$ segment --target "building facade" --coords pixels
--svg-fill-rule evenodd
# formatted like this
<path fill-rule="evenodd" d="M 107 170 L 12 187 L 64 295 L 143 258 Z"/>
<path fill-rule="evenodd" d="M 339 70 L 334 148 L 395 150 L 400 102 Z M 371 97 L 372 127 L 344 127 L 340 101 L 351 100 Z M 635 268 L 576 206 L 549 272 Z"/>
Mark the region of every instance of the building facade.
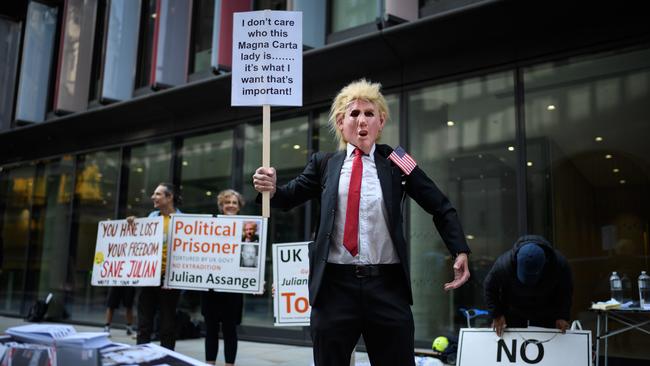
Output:
<path fill-rule="evenodd" d="M 470 257 L 471 281 L 459 290 L 446 294 L 441 286 L 452 277 L 451 260 L 428 215 L 413 202 L 404 206 L 410 253 L 417 345 L 427 347 L 437 335 L 453 335 L 466 323 L 458 308 L 483 308 L 482 282 L 496 257 L 511 247 L 518 236 L 528 233 L 545 235 L 568 259 L 574 275 L 573 318 L 595 330 L 595 315 L 588 310 L 592 301 L 609 299 L 608 277 L 613 270 L 623 274 L 628 297 L 637 299 L 636 278 L 649 267 L 650 179 L 650 39 L 650 25 L 639 5 L 528 1 L 432 0 L 283 1 L 175 0 L 56 0 L 3 2 L 0 13 L 0 315 L 24 316 L 33 301 L 52 291 L 58 301 L 51 312 L 71 322 L 103 323 L 106 289 L 89 285 L 98 221 L 145 215 L 151 210 L 150 194 L 158 182 L 169 181 L 181 186 L 185 213 L 217 213 L 216 192 L 235 187 L 251 202 L 256 195 L 250 183 L 254 169 L 261 165 L 261 109 L 230 107 L 230 52 L 232 12 L 264 9 L 303 11 L 304 38 L 303 108 L 272 108 L 271 161 L 283 182 L 299 174 L 313 151 L 334 151 L 337 146 L 328 128 L 328 106 L 340 87 L 361 77 L 382 83 L 391 114 L 381 142 L 405 147 L 457 207 L 473 252 Z M 246 297 L 241 335 L 248 339 L 308 344 L 309 332 L 303 328 L 273 328 L 269 254 L 266 294 Z M 317 208 L 308 204 L 288 212 L 272 211 L 269 243 L 310 240 Z M 629 333 L 610 339 L 610 355 L 629 360 L 649 360 L 648 335 Z M 186 291 L 180 308 L 197 313 L 198 295 Z M 248 203 L 243 214 L 260 214 L 260 207 Z"/>

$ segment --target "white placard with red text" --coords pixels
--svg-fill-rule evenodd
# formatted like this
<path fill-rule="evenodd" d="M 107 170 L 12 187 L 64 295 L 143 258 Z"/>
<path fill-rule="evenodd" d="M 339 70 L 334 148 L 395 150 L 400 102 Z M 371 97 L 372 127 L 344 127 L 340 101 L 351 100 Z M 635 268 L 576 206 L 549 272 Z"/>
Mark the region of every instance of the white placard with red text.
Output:
<path fill-rule="evenodd" d="M 274 325 L 279 326 L 309 326 L 311 309 L 309 302 L 308 278 L 309 274 L 308 242 L 301 242 L 299 243 L 286 243 L 273 245 L 273 277 L 275 290 L 274 301 L 274 313 L 275 321 Z"/>
<path fill-rule="evenodd" d="M 530 328 L 506 328 L 502 338 L 497 337 L 495 332 L 488 328 L 462 328 L 460 332 L 456 366 L 497 366 L 501 365 L 514 366 L 526 366 L 530 365 L 543 366 L 569 365 L 574 366 L 591 366 L 591 349 L 592 343 L 591 332 L 587 330 L 570 330 L 563 334 L 558 329 L 553 329 L 529 327 Z"/>
<path fill-rule="evenodd" d="M 218 291 L 254 294 L 261 294 L 264 289 L 264 274 L 267 228 L 267 219 L 260 216 L 221 215 L 215 218 L 203 215 L 189 215 L 181 214 L 172 216 L 170 227 L 170 242 L 168 246 L 168 264 L 165 279 L 165 286 L 170 288 L 200 290 L 214 289 Z"/>
<path fill-rule="evenodd" d="M 95 286 L 159 286 L 161 278 L 161 267 L 164 235 L 163 220 L 162 217 L 134 219 L 134 225 L 129 225 L 126 220 L 99 221 L 98 227 L 95 256 L 94 257 L 91 284 Z"/>

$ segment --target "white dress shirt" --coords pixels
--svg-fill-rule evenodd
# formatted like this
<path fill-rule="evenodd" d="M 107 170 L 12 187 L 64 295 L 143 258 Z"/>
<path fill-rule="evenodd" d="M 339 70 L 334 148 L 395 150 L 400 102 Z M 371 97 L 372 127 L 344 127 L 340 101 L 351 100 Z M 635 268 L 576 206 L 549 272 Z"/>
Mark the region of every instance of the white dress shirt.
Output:
<path fill-rule="evenodd" d="M 363 169 L 360 198 L 359 215 L 359 238 L 358 255 L 354 258 L 343 244 L 343 240 L 347 206 L 348 194 L 354 156 L 353 152 L 356 147 L 348 143 L 344 162 L 340 174 L 338 192 L 338 199 L 333 234 L 333 242 L 330 247 L 328 262 L 339 264 L 356 264 L 363 265 L 400 263 L 399 259 L 395 250 L 389 231 L 388 217 L 374 159 L 375 144 L 372 148 L 369 155 L 362 155 Z"/>

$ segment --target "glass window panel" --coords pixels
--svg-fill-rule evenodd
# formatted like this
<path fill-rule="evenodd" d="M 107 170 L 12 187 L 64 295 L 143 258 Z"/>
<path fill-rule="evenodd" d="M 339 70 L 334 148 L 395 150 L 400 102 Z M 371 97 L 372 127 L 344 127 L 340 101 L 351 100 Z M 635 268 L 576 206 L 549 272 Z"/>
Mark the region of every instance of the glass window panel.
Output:
<path fill-rule="evenodd" d="M 155 24 L 157 16 L 156 7 L 156 0 L 143 0 L 143 9 L 140 22 L 140 26 L 142 29 L 140 34 L 138 56 L 138 66 L 136 79 L 138 88 L 139 87 L 150 85 L 151 66 L 152 61 L 154 38 Z"/>
<path fill-rule="evenodd" d="M 26 165 L 2 171 L 0 175 L 0 214 L 2 214 L 2 222 L 0 222 L 0 251 L 2 258 L 0 277 L 0 311 L 19 315 L 22 310 L 25 285 L 25 276 L 27 269 L 27 251 L 29 239 L 29 231 L 31 220 L 31 209 L 33 198 L 35 169 L 35 165 Z"/>
<path fill-rule="evenodd" d="M 66 0 L 64 9 L 62 33 L 58 70 L 54 101 L 54 109 L 58 112 L 76 112 L 85 110 L 88 104 L 89 96 L 90 79 L 97 11 L 97 0 L 92 1 L 86 0 Z"/>
<path fill-rule="evenodd" d="M 142 0 L 112 0 L 110 4 L 104 64 L 104 70 L 101 95 L 102 102 L 125 100 L 132 99 L 135 80 L 134 70 L 137 63 L 138 37 L 140 25 L 140 12 L 142 5 Z"/>
<path fill-rule="evenodd" d="M 419 5 L 421 17 L 429 15 L 441 13 L 450 11 L 469 6 L 477 3 L 486 2 L 490 0 L 482 0 L 419 0 Z"/>
<path fill-rule="evenodd" d="M 282 184 L 297 176 L 303 169 L 307 162 L 308 120 L 307 116 L 301 116 L 271 123 L 271 165 L 277 169 L 278 184 Z M 266 258 L 266 278 L 271 278 L 271 243 L 295 242 L 305 240 L 305 223 L 306 209 L 302 206 L 286 212 L 278 209 L 272 209 L 269 225 L 269 234 Z M 244 184 L 243 193 L 248 201 L 254 202 L 257 193 L 250 183 L 254 172 L 261 165 L 262 151 L 262 130 L 261 125 L 245 125 L 245 131 L 243 180 Z M 273 319 L 272 299 L 269 290 L 261 296 L 245 296 L 245 315 L 243 321 L 245 325 L 258 325 L 272 327 Z M 244 208 L 242 214 L 261 215 L 261 206 L 253 203 Z"/>
<path fill-rule="evenodd" d="M 73 159 L 70 155 L 62 158 L 44 163 L 38 170 L 35 181 L 33 203 L 31 211 L 32 223 L 27 278 L 27 304 L 31 304 L 35 299 L 43 299 L 51 292 L 59 300 L 51 305 L 48 309 L 49 316 L 63 317 L 65 313 L 62 303 L 63 299 L 67 299 L 71 288 L 68 275 L 72 279 L 71 266 L 69 259 L 69 232 L 71 216 L 72 182 L 74 172 Z"/>
<path fill-rule="evenodd" d="M 193 38 L 193 63 L 192 72 L 196 72 L 207 71 L 211 69 L 211 60 L 213 32 L 215 9 L 215 0 L 194 0 Z"/>
<path fill-rule="evenodd" d="M 254 10 L 287 10 L 287 0 L 254 0 Z"/>
<path fill-rule="evenodd" d="M 20 76 L 16 107 L 16 119 L 21 121 L 38 122 L 44 121 L 49 106 L 48 94 L 53 61 L 54 57 L 55 40 L 57 25 L 58 8 L 31 1 L 28 6 L 22 56 Z"/>
<path fill-rule="evenodd" d="M 120 166 L 119 150 L 115 149 L 80 155 L 78 159 L 74 191 L 75 205 L 70 256 L 72 276 L 70 299 L 66 302 L 67 308 L 71 315 L 73 320 L 82 321 L 95 321 L 102 318 L 105 312 L 106 288 L 91 286 L 92 265 L 97 235 L 98 221 L 114 219 Z"/>
<path fill-rule="evenodd" d="M 612 271 L 618 271 L 623 277 L 625 298 L 639 300 L 636 282 L 641 270 L 648 270 L 648 224 L 650 217 L 650 145 L 646 142 L 650 132 L 650 49 L 631 52 L 602 54 L 548 63 L 524 69 L 527 153 L 528 211 L 530 231 L 545 234 L 569 260 L 574 278 L 573 315 L 589 325 L 594 319 L 586 310 L 593 301 L 610 298 L 608 278 Z M 648 358 L 647 339 L 627 332 L 610 343 L 609 355 Z"/>
<path fill-rule="evenodd" d="M 171 140 L 159 143 L 153 143 L 131 148 L 128 164 L 128 183 L 125 216 L 129 216 L 146 217 L 153 209 L 153 205 L 151 199 L 151 195 L 159 183 L 171 181 L 171 149 L 172 145 Z"/>
<path fill-rule="evenodd" d="M 248 1 L 237 1 L 215 0 L 214 17 L 211 63 L 214 70 L 219 70 L 230 71 L 232 67 L 232 46 L 233 14 L 236 12 L 244 12 L 252 10 L 252 2 Z"/>
<path fill-rule="evenodd" d="M 431 217 L 414 202 L 410 202 L 410 222 L 411 270 L 414 299 L 413 313 L 415 318 L 417 340 L 429 340 L 464 325 L 457 308 L 462 306 L 481 307 L 483 303 L 483 281 L 495 258 L 511 246 L 517 238 L 516 169 L 516 153 L 507 149 L 515 144 L 515 121 L 513 77 L 511 73 L 499 73 L 416 90 L 408 95 L 410 153 L 421 167 L 447 196 L 457 210 L 473 253 L 470 257 L 471 278 L 469 283 L 448 295 L 442 291 L 443 284 L 452 279 L 452 262 L 447 249 L 431 221 Z"/>
<path fill-rule="evenodd" d="M 339 144 L 336 138 L 335 134 L 331 129 L 331 124 L 329 121 L 329 110 L 324 111 L 316 114 L 315 118 L 318 129 L 318 151 L 333 152 L 338 150 Z"/>
<path fill-rule="evenodd" d="M 303 27 L 303 44 L 308 47 L 312 48 L 316 48 L 324 46 L 326 37 L 325 35 L 326 31 L 327 2 L 323 0 L 316 1 L 310 0 L 291 0 L 287 6 L 287 10 L 294 11 L 299 11 L 303 13 L 303 24 L 308 24 L 309 26 Z"/>
<path fill-rule="evenodd" d="M 105 48 L 105 41 L 107 28 L 105 24 L 109 21 L 107 16 L 108 8 L 108 0 L 97 0 L 98 2 L 97 8 L 96 23 L 92 48 L 92 61 L 90 67 L 90 82 L 88 96 L 88 100 L 91 101 L 98 100 L 100 91 L 103 70 L 102 70 Z"/>
<path fill-rule="evenodd" d="M 154 38 L 156 54 L 154 56 L 153 87 L 160 88 L 184 84 L 187 81 L 191 18 L 191 1 L 177 0 L 158 0 L 159 4 L 157 18 L 156 36 Z"/>
<path fill-rule="evenodd" d="M 221 190 L 232 188 L 232 165 L 233 143 L 233 131 L 227 131 L 187 138 L 183 142 L 181 162 L 181 182 L 183 201 L 182 210 L 187 213 L 218 214 L 217 195 Z"/>
<path fill-rule="evenodd" d="M 399 107 L 399 96 L 395 94 L 391 95 L 386 95 L 385 97 L 389 111 L 389 115 L 385 123 L 379 143 L 387 144 L 394 148 L 399 145 L 399 135 L 400 117 L 401 115 Z"/>
<path fill-rule="evenodd" d="M 379 6 L 380 2 L 376 0 L 333 0 L 331 3 L 332 10 L 331 27 L 331 32 L 337 32 L 365 24 L 374 22 L 379 15 Z"/>
<path fill-rule="evenodd" d="M 21 35 L 21 23 L 0 17 L 0 131 L 10 128 L 13 111 L 14 95 L 17 67 L 18 58 Z"/>

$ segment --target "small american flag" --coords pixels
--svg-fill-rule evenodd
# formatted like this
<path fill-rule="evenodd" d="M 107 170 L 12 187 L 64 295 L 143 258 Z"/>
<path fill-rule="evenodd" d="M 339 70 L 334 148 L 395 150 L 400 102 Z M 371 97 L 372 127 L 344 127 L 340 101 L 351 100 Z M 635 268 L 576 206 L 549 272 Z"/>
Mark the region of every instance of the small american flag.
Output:
<path fill-rule="evenodd" d="M 413 158 L 408 154 L 406 152 L 400 145 L 393 150 L 393 152 L 387 157 L 391 160 L 405 173 L 403 174 L 409 175 L 417 165 Z"/>

